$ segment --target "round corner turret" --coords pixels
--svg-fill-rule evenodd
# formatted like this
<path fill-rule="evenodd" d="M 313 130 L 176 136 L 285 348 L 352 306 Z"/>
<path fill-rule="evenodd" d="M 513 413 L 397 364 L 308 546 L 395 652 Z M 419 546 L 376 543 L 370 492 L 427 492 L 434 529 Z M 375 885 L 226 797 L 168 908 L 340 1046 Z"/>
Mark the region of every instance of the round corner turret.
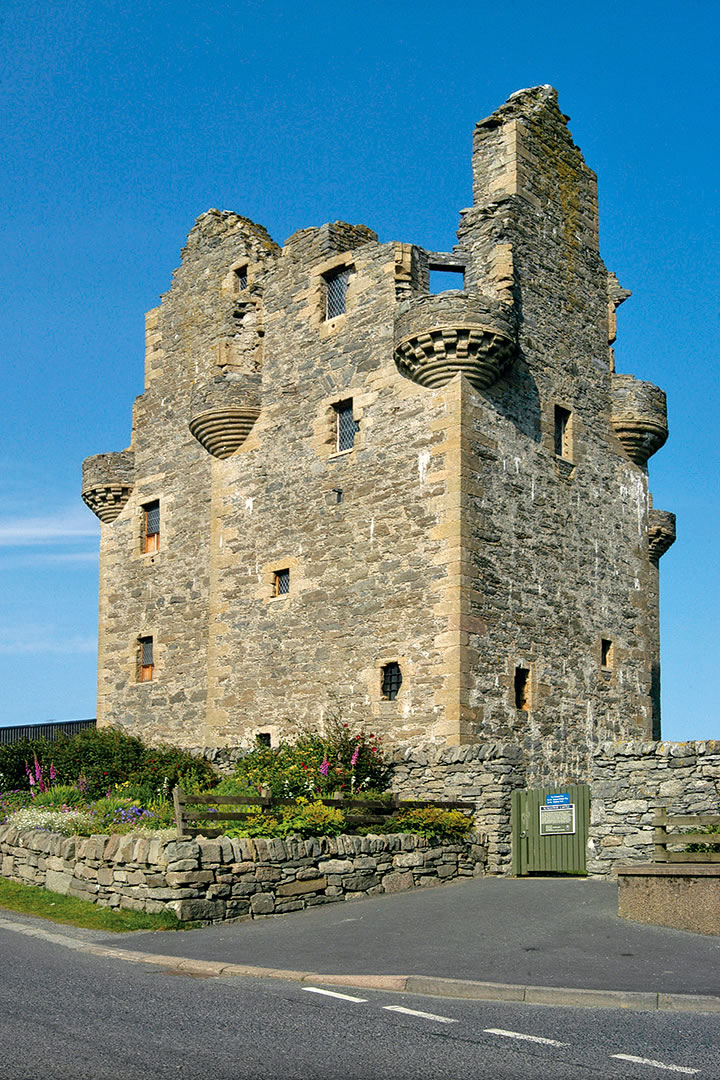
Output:
<path fill-rule="evenodd" d="M 611 420 L 613 429 L 629 458 L 640 467 L 646 467 L 649 458 L 663 446 L 668 436 L 666 401 L 665 393 L 652 383 L 641 381 L 630 375 L 613 373 L 611 382 L 612 410 Z"/>
<path fill-rule="evenodd" d="M 129 498 L 133 488 L 135 471 L 134 454 L 130 449 L 125 451 L 94 455 L 85 459 L 82 466 L 82 499 L 103 523 L 110 523 L 118 517 Z"/>

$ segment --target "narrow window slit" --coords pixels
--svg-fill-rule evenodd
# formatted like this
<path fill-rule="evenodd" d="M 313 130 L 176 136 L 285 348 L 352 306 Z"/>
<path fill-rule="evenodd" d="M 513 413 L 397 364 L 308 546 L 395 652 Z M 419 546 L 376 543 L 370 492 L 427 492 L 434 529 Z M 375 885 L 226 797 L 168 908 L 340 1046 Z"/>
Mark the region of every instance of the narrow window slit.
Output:
<path fill-rule="evenodd" d="M 528 668 L 518 666 L 515 670 L 514 681 L 514 690 L 515 704 L 516 708 L 527 712 L 529 708 L 529 680 L 530 672 Z"/>

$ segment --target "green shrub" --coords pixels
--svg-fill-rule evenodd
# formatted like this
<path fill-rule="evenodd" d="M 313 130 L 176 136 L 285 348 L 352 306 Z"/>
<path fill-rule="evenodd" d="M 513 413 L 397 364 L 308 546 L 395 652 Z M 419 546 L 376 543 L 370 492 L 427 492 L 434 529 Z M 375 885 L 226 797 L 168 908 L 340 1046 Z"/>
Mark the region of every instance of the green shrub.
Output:
<path fill-rule="evenodd" d="M 0 746 L 0 786 L 6 791 L 17 789 L 29 790 L 29 785 L 26 773 L 26 764 L 31 765 L 36 755 L 40 761 L 51 760 L 49 752 L 53 744 L 44 738 L 31 739 L 23 738 L 9 745 Z"/>
<path fill-rule="evenodd" d="M 720 836 L 717 843 L 695 843 L 687 845 L 687 851 L 697 853 L 716 853 L 720 852 Z M 692 831 L 714 834 L 720 834 L 720 821 L 716 824 L 706 825 Z"/>
<path fill-rule="evenodd" d="M 67 807 L 81 808 L 86 806 L 86 800 L 82 792 L 75 786 L 55 784 L 48 791 L 36 793 L 32 801 L 32 806 L 39 808 L 43 807 L 48 809 Z"/>
<path fill-rule="evenodd" d="M 128 780 L 152 790 L 155 795 L 162 791 L 171 792 L 176 783 L 180 783 L 189 790 L 206 789 L 213 786 L 217 778 L 209 763 L 185 751 L 169 746 L 149 747 L 139 738 L 115 728 L 88 728 L 71 737 L 61 733 L 53 743 L 43 739 L 32 740 L 26 739 L 6 747 L 0 747 L 0 773 L 3 777 L 3 788 L 29 789 L 29 783 L 25 769 L 26 763 L 32 766 L 36 756 L 47 778 L 52 764 L 59 785 L 79 785 L 89 799 L 103 796 L 116 785 Z"/>
<path fill-rule="evenodd" d="M 444 810 L 435 806 L 401 811 L 389 820 L 383 828 L 388 833 L 406 832 L 422 836 L 434 843 L 443 841 L 452 842 L 462 842 L 473 827 L 473 820 L 459 810 Z"/>
<path fill-rule="evenodd" d="M 258 746 L 238 761 L 235 771 L 237 793 L 254 794 L 263 786 L 269 787 L 273 796 L 289 798 L 333 795 L 336 791 L 357 794 L 366 789 L 383 790 L 388 786 L 391 769 L 384 760 L 380 739 L 362 730 L 354 735 L 348 725 L 334 718 L 327 723 L 325 736 L 307 732 L 291 742 L 283 742 L 276 748 Z"/>

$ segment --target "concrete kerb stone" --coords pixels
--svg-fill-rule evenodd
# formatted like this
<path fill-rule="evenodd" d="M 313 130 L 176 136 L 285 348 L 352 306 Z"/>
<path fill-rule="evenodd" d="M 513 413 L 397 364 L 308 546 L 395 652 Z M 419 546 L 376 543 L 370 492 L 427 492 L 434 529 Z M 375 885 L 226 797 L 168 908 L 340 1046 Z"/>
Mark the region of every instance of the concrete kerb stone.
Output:
<path fill-rule="evenodd" d="M 418 975 L 402 975 L 332 974 L 209 961 L 100 946 L 63 934 L 50 932 L 35 926 L 13 922 L 0 918 L 1 927 L 103 958 L 151 965 L 187 974 L 208 977 L 274 978 L 297 982 L 311 982 L 320 985 L 416 994 L 427 996 L 589 1008 L 622 1009 L 636 1011 L 670 1011 L 720 1013 L 720 996 L 681 994 L 645 991 L 623 991 L 561 987 L 531 986 Z"/>

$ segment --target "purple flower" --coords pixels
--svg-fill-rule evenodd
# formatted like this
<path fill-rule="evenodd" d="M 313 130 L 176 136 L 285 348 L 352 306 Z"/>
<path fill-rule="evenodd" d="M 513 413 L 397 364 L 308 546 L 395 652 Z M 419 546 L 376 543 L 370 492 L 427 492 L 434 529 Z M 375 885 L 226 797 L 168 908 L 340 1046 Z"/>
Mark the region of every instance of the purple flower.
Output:
<path fill-rule="evenodd" d="M 53 763 L 51 763 L 50 768 L 50 773 L 49 771 L 50 779 L 53 783 L 57 778 Z"/>
<path fill-rule="evenodd" d="M 356 745 L 356 747 L 351 758 L 351 768 L 354 768 L 359 756 L 360 751 L 360 747 Z"/>
<path fill-rule="evenodd" d="M 323 776 L 327 776 L 329 769 L 329 760 L 325 757 L 320 767 L 320 771 Z"/>

